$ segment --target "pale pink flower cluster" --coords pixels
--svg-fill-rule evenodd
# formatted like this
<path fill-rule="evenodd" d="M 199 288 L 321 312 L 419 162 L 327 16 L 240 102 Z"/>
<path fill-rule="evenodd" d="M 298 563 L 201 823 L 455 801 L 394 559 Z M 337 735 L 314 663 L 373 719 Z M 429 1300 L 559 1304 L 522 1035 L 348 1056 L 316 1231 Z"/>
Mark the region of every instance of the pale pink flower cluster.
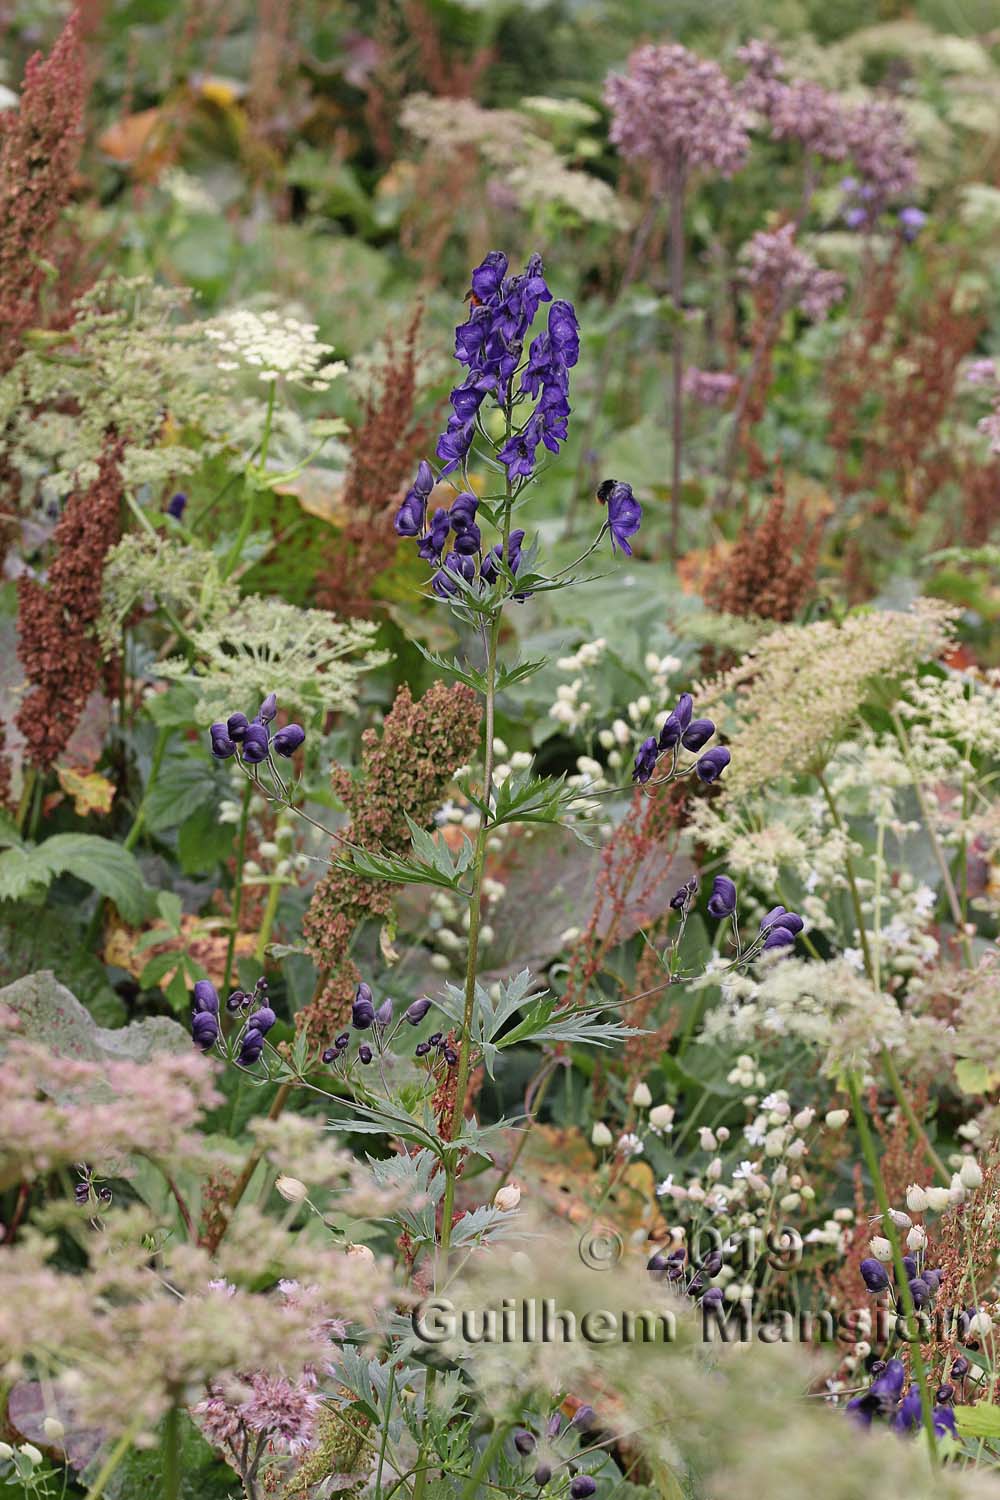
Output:
<path fill-rule="evenodd" d="M 216 1390 L 192 1409 L 207 1438 L 220 1449 L 228 1448 L 238 1459 L 242 1439 L 247 1432 L 265 1439 L 274 1451 L 298 1457 L 314 1445 L 316 1434 L 316 1420 L 322 1408 L 322 1400 L 317 1392 L 315 1378 L 304 1377 L 297 1380 L 259 1370 L 240 1377 L 229 1397 Z"/>
<path fill-rule="evenodd" d="M 979 387 L 993 387 L 991 394 L 994 404 L 994 410 L 980 420 L 977 429 L 987 437 L 992 452 L 1000 454 L 1000 368 L 994 359 L 983 357 L 970 362 L 965 368 L 964 378 L 967 385 Z"/>
<path fill-rule="evenodd" d="M 741 258 L 747 263 L 746 278 L 751 286 L 764 292 L 773 307 L 781 306 L 785 310 L 797 305 L 811 321 L 821 321 L 827 316 L 831 307 L 844 296 L 844 281 L 837 273 L 820 268 L 811 255 L 797 244 L 794 224 L 786 223 L 774 231 L 759 230 L 741 251 Z"/>
<path fill-rule="evenodd" d="M 94 1167 L 112 1165 L 123 1157 L 139 1155 L 174 1161 L 204 1154 L 205 1141 L 195 1129 L 203 1113 L 221 1100 L 212 1082 L 212 1065 L 194 1052 L 160 1054 L 152 1061 L 142 1063 L 120 1060 L 97 1063 L 62 1057 L 37 1044 L 15 1037 L 8 1042 L 0 1063 L 0 1186 L 34 1179 L 60 1167 L 84 1161 Z"/>
<path fill-rule="evenodd" d="M 69 1272 L 52 1263 L 60 1243 L 28 1228 L 0 1256 L 0 1382 L 40 1378 L 50 1384 L 54 1402 L 82 1426 L 100 1428 L 111 1438 L 133 1427 L 152 1435 L 166 1410 L 179 1400 L 194 1405 L 220 1396 L 239 1409 L 238 1417 L 284 1451 L 293 1454 L 309 1441 L 310 1419 L 324 1387 L 336 1380 L 337 1342 L 347 1330 L 341 1312 L 366 1322 L 386 1300 L 388 1285 L 371 1272 L 359 1279 L 355 1264 L 323 1243 L 306 1243 L 254 1210 L 240 1210 L 215 1257 L 204 1248 L 166 1235 L 147 1209 L 113 1209 L 78 1239 L 88 1264 Z M 296 1276 L 275 1290 L 267 1280 L 279 1258 Z M 154 1257 L 148 1247 L 154 1239 L 161 1246 Z"/>
<path fill-rule="evenodd" d="M 835 163 L 852 158 L 863 181 L 865 200 L 879 210 L 895 197 L 912 189 L 916 176 L 916 157 L 901 110 L 889 99 L 871 99 L 855 105 L 821 85 L 809 80 L 784 81 L 785 66 L 779 53 L 769 44 L 754 40 L 739 49 L 737 56 L 747 70 L 736 90 L 744 105 L 766 119 L 775 139 L 800 141 L 806 152 Z"/>
<path fill-rule="evenodd" d="M 708 406 L 722 407 L 727 404 L 737 385 L 737 376 L 725 371 L 713 371 L 689 366 L 684 375 L 683 388 L 686 395 Z"/>
<path fill-rule="evenodd" d="M 750 146 L 745 110 L 723 70 L 714 62 L 699 58 L 681 45 L 644 45 L 630 55 L 626 74 L 608 76 L 603 97 L 613 113 L 609 137 L 626 158 L 650 161 L 669 181 L 678 175 L 707 168 L 728 177 L 744 166 Z"/>

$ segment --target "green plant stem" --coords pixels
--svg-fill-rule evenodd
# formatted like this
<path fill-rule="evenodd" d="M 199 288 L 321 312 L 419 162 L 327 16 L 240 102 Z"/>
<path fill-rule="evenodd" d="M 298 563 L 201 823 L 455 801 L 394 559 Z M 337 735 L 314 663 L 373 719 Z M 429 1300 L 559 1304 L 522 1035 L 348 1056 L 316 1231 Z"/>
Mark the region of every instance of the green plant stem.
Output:
<path fill-rule="evenodd" d="M 101 1500 L 107 1484 L 125 1457 L 142 1424 L 140 1420 L 136 1420 L 121 1436 L 111 1450 L 86 1494 L 85 1500 Z"/>
<path fill-rule="evenodd" d="M 506 1423 L 498 1423 L 482 1453 L 480 1459 L 461 1492 L 461 1500 L 474 1500 L 479 1493 L 479 1482 L 489 1471 L 490 1464 L 502 1445 L 510 1424 Z"/>
<path fill-rule="evenodd" d="M 270 886 L 268 897 L 255 951 L 255 956 L 258 962 L 263 964 L 273 925 L 276 914 L 282 888 L 280 883 L 275 879 Z"/>
<path fill-rule="evenodd" d="M 899 1294 L 908 1324 L 915 1331 L 920 1330 L 906 1272 L 898 1232 L 891 1216 L 891 1209 L 874 1142 L 862 1101 L 858 1075 L 852 1072 L 847 1075 L 847 1084 L 862 1150 L 882 1217 L 882 1228 L 892 1247 L 893 1262 Z M 922 1420 L 932 1460 L 937 1461 L 937 1445 L 933 1420 L 933 1410 L 926 1369 L 918 1339 L 914 1338 L 909 1344 L 913 1371 L 920 1394 Z"/>
<path fill-rule="evenodd" d="M 243 548 L 251 531 L 258 485 L 255 473 L 248 474 L 248 490 L 239 529 L 235 540 L 221 571 L 221 579 L 225 581 L 240 561 Z M 270 383 L 264 429 L 257 468 L 261 472 L 265 471 L 272 428 L 276 394 L 276 381 L 272 380 Z"/>
<path fill-rule="evenodd" d="M 474 854 L 462 1030 L 457 1069 L 453 1134 L 456 1124 L 460 1137 L 464 1118 L 464 1105 L 470 1071 L 471 1036 L 474 1007 L 482 901 L 482 892 L 489 827 L 488 814 L 483 814 L 478 831 Z M 502 606 L 498 606 L 489 627 L 485 681 L 485 739 L 483 801 L 486 808 L 490 807 L 493 778 L 496 675 Z M 460 1149 L 448 1151 L 444 1163 L 445 1177 L 440 1236 L 440 1269 L 446 1273 L 452 1226 L 457 1171 L 460 1159 Z M 424 1430 L 417 1461 L 419 1469 L 414 1483 L 413 1500 L 425 1500 L 428 1468 L 424 1462 L 427 1446 L 427 1423 L 436 1383 L 436 1369 L 426 1371 Z M 507 560 L 513 492 L 508 478 L 502 525 L 501 558 Z M 513 426 L 508 413 L 507 434 L 508 440 Z"/>
<path fill-rule="evenodd" d="M 845 839 L 845 869 L 866 975 L 875 984 L 875 970 L 865 927 L 861 900 L 849 847 L 849 831 L 842 819 L 828 784 L 822 772 L 816 771 L 816 778 L 826 801 L 835 826 Z"/>
<path fill-rule="evenodd" d="M 162 1492 L 163 1500 L 178 1500 L 180 1489 L 180 1436 L 179 1407 L 175 1404 L 169 1408 L 164 1421 L 162 1449 L 163 1461 L 163 1479 Z"/>
<path fill-rule="evenodd" d="M 26 766 L 23 773 L 21 793 L 16 818 L 17 825 L 19 832 L 23 834 L 32 802 L 34 786 L 39 774 L 33 766 Z"/>
<path fill-rule="evenodd" d="M 249 780 L 245 786 L 243 795 L 237 845 L 237 857 L 235 873 L 232 912 L 223 983 L 223 993 L 228 993 L 231 982 L 236 943 L 239 927 L 242 904 L 242 886 L 245 857 L 249 808 L 253 787 Z"/>
<path fill-rule="evenodd" d="M 678 557 L 682 476 L 684 333 L 683 320 L 684 230 L 684 169 L 679 166 L 675 169 L 670 189 L 670 228 L 669 232 L 670 292 L 675 320 L 673 330 L 671 360 L 672 468 L 670 526 L 670 554 L 675 561 Z"/>
<path fill-rule="evenodd" d="M 911 777 L 922 820 L 929 836 L 948 902 L 953 922 L 962 941 L 967 963 L 970 968 L 976 966 L 970 939 L 966 932 L 962 909 L 949 866 L 934 826 L 929 806 L 918 769 L 915 764 L 908 735 L 897 709 L 894 705 L 891 711 L 894 728 L 906 765 Z"/>
<path fill-rule="evenodd" d="M 887 1047 L 882 1047 L 881 1058 L 883 1067 L 897 1101 L 915 1137 L 921 1144 L 936 1173 L 943 1185 L 949 1186 L 951 1182 L 951 1175 L 931 1143 L 925 1129 L 917 1118 L 891 1054 Z"/>

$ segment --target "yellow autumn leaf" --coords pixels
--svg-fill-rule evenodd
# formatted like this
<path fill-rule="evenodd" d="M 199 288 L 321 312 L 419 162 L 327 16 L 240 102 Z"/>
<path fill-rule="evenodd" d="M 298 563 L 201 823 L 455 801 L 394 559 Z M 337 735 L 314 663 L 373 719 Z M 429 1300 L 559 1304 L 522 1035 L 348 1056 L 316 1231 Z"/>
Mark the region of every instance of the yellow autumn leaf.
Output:
<path fill-rule="evenodd" d="M 96 772 L 84 772 L 71 768 L 57 767 L 57 777 L 64 792 L 73 799 L 74 809 L 78 816 L 87 816 L 92 813 L 106 814 L 110 812 L 115 793 L 113 782 Z"/>

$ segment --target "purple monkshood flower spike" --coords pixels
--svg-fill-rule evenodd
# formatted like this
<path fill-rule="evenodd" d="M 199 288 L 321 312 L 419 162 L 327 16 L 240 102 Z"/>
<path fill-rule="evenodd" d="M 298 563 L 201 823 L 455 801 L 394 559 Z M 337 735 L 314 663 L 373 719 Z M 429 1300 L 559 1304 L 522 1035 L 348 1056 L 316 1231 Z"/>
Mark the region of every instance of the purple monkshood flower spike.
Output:
<path fill-rule="evenodd" d="M 273 737 L 272 746 L 275 752 L 284 757 L 291 757 L 304 741 L 306 736 L 305 731 L 300 725 L 293 723 L 278 730 Z"/>
<path fill-rule="evenodd" d="M 731 754 L 727 748 L 719 746 L 707 752 L 697 760 L 695 768 L 696 775 L 704 783 L 709 785 L 717 781 L 731 760 Z"/>

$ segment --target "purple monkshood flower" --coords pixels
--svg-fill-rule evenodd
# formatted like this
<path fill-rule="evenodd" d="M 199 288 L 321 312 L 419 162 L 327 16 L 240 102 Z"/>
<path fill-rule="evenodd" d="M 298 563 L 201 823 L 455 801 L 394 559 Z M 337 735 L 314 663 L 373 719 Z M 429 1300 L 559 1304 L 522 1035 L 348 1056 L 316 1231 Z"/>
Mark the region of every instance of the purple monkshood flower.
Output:
<path fill-rule="evenodd" d="M 236 752 L 236 742 L 229 736 L 226 725 L 220 722 L 212 725 L 210 729 L 211 752 L 214 758 L 222 760 L 232 757 Z"/>
<path fill-rule="evenodd" d="M 717 781 L 731 760 L 731 754 L 727 748 L 719 746 L 709 751 L 698 760 L 695 767 L 695 771 L 699 779 L 704 783 L 709 785 Z"/>
<path fill-rule="evenodd" d="M 782 904 L 773 908 L 765 915 L 760 924 L 760 931 L 764 932 L 777 925 L 781 925 L 794 934 L 802 931 L 804 926 L 803 918 L 794 913 L 788 912 Z"/>
<path fill-rule="evenodd" d="M 302 744 L 306 736 L 303 728 L 295 722 L 278 730 L 273 737 L 272 745 L 275 752 L 284 757 L 291 757 Z"/>
<path fill-rule="evenodd" d="M 899 228 L 903 238 L 908 242 L 912 242 L 917 238 L 927 221 L 927 215 L 921 210 L 914 206 L 907 206 L 900 211 L 898 217 Z"/>
<path fill-rule="evenodd" d="M 501 557 L 501 546 L 497 543 L 483 559 L 480 570 L 481 577 L 488 584 L 493 585 L 500 576 L 498 564 Z M 525 533 L 522 529 L 514 529 L 508 538 L 507 563 L 511 572 L 517 574 L 521 564 L 521 551 Z M 517 600 L 523 600 L 527 595 L 516 593 L 513 597 Z"/>
<path fill-rule="evenodd" d="M 192 995 L 192 1005 L 193 1009 L 191 1026 L 193 1042 L 203 1051 L 209 1051 L 218 1038 L 220 1029 L 218 1017 L 219 1009 L 219 998 L 214 986 L 207 980 L 201 980 L 195 984 Z"/>
<path fill-rule="evenodd" d="M 245 714 L 238 712 L 229 716 L 226 725 L 229 738 L 237 743 L 242 743 L 246 730 L 249 726 L 250 721 Z"/>
<path fill-rule="evenodd" d="M 375 1009 L 370 987 L 362 981 L 357 988 L 352 1007 L 352 1023 L 355 1029 L 362 1030 L 368 1029 L 375 1020 Z"/>
<path fill-rule="evenodd" d="M 619 548 L 628 556 L 632 556 L 632 549 L 627 539 L 639 530 L 642 518 L 642 508 L 634 496 L 631 486 L 626 483 L 613 480 L 605 480 L 597 490 L 597 499 L 607 505 L 607 528 L 611 536 L 613 552 Z"/>
<path fill-rule="evenodd" d="M 532 417 L 527 423 L 523 431 L 512 435 L 499 451 L 497 455 L 498 460 L 506 466 L 509 479 L 530 478 L 534 471 L 535 454 L 541 437 L 538 417 Z"/>
<path fill-rule="evenodd" d="M 260 722 L 264 724 L 268 724 L 272 722 L 276 716 L 277 712 L 277 700 L 275 692 L 271 692 L 266 697 L 260 707 L 257 717 Z"/>
<path fill-rule="evenodd" d="M 681 744 L 688 750 L 694 752 L 700 751 L 715 732 L 715 723 L 711 720 L 706 718 L 693 720 L 681 736 Z"/>
<path fill-rule="evenodd" d="M 431 1007 L 431 1000 L 427 998 L 422 998 L 413 1002 L 404 1013 L 403 1020 L 414 1026 L 418 1025 L 427 1014 Z"/>
<path fill-rule="evenodd" d="M 737 899 L 737 889 L 732 879 L 724 875 L 714 877 L 712 892 L 707 904 L 707 909 L 710 915 L 719 920 L 729 917 L 735 911 Z"/>
<path fill-rule="evenodd" d="M 172 496 L 166 508 L 169 515 L 179 521 L 182 517 L 188 502 L 186 493 L 178 492 Z"/>
<path fill-rule="evenodd" d="M 873 1257 L 861 1260 L 859 1269 L 868 1291 L 876 1295 L 886 1290 L 889 1285 L 889 1274 L 882 1262 Z"/>
<path fill-rule="evenodd" d="M 457 574 L 470 584 L 476 579 L 476 566 L 472 556 L 464 556 L 453 550 L 444 560 L 444 566 L 433 577 L 431 587 L 439 597 L 445 598 L 458 593 L 459 586 L 452 574 Z"/>
<path fill-rule="evenodd" d="M 674 708 L 665 719 L 659 735 L 659 749 L 663 751 L 674 748 L 689 730 L 692 721 L 693 699 L 689 693 L 683 693 Z M 698 721 L 707 723 L 712 721 Z"/>
<path fill-rule="evenodd" d="M 243 737 L 243 761 L 252 764 L 258 764 L 266 760 L 269 753 L 270 745 L 269 733 L 265 725 L 255 722 L 248 725 Z"/>
<path fill-rule="evenodd" d="M 219 998 L 215 987 L 207 980 L 199 980 L 194 986 L 192 993 L 192 1002 L 194 1011 L 200 1013 L 219 1013 Z"/>
<path fill-rule="evenodd" d="M 276 1013 L 267 1005 L 262 1005 L 248 1017 L 247 1024 L 248 1029 L 257 1030 L 264 1036 L 276 1023 Z"/>
<path fill-rule="evenodd" d="M 435 450 L 438 457 L 443 460 L 442 477 L 453 471 L 463 463 L 471 447 L 476 426 L 473 420 L 459 421 L 453 419 L 454 425 L 450 422 L 447 430 L 440 436 Z"/>
<path fill-rule="evenodd" d="M 687 912 L 691 908 L 700 888 L 699 878 L 696 874 L 677 890 L 671 898 L 669 904 L 672 909 Z"/>
<path fill-rule="evenodd" d="M 655 768 L 659 752 L 656 739 L 650 736 L 640 746 L 636 754 L 632 777 L 633 783 L 644 784 L 649 781 Z"/>
<path fill-rule="evenodd" d="M 427 561 L 438 561 L 445 547 L 451 527 L 449 512 L 444 507 L 438 507 L 432 517 L 427 534 L 421 538 L 418 544 L 418 555 Z"/>
<path fill-rule="evenodd" d="M 242 1038 L 240 1051 L 236 1061 L 238 1066 L 247 1067 L 254 1065 L 260 1058 L 264 1047 L 264 1035 L 255 1028 L 248 1028 Z"/>
<path fill-rule="evenodd" d="M 573 1500 L 585 1500 L 595 1494 L 597 1489 L 596 1481 L 591 1476 L 582 1474 L 576 1476 L 571 1483 L 569 1493 Z"/>

